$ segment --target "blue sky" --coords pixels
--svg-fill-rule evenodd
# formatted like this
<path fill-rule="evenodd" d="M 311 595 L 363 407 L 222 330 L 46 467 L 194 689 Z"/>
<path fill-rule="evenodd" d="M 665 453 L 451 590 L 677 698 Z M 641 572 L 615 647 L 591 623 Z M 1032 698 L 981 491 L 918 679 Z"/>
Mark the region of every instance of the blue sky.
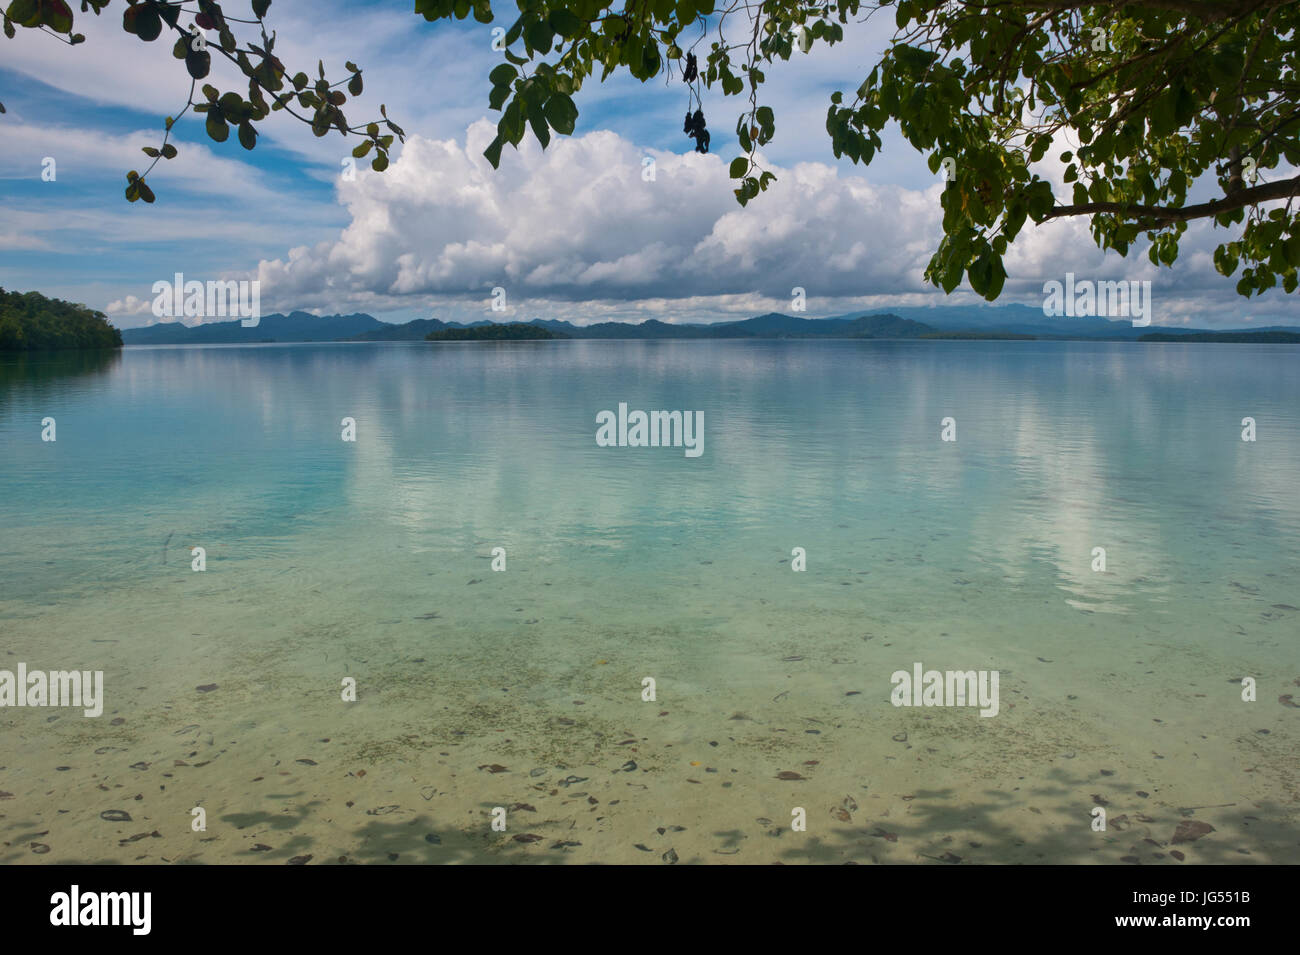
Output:
<path fill-rule="evenodd" d="M 121 31 L 120 2 L 99 17 L 77 14 L 88 42 L 73 49 L 29 30 L 1 43 L 0 102 L 0 285 L 85 302 L 125 327 L 149 323 L 152 284 L 181 272 L 189 279 L 245 278 L 262 282 L 262 311 L 368 312 L 388 321 L 415 318 L 711 321 L 789 309 L 792 287 L 806 288 L 809 316 L 839 314 L 861 308 L 972 302 L 964 289 L 947 299 L 920 275 L 939 240 L 939 178 L 895 135 L 868 170 L 833 158 L 823 123 L 831 91 L 855 89 L 887 41 L 893 22 L 852 26 L 844 44 L 770 68 L 767 101 L 777 112 L 777 140 L 763 155 L 781 181 L 743 211 L 731 196 L 727 172 L 741 100 L 706 92 L 713 155 L 695 156 L 681 126 L 687 95 L 677 78 L 640 83 L 626 76 L 590 84 L 575 97 L 581 113 L 575 135 L 543 152 L 531 141 L 493 172 L 479 156 L 499 115 L 487 108 L 488 72 L 502 60 L 491 48 L 491 26 L 471 22 L 430 24 L 412 13 L 412 3 L 275 0 L 267 18 L 286 66 L 312 72 L 319 57 L 335 79 L 349 58 L 364 68 L 366 93 L 347 107 L 350 121 L 377 117 L 380 102 L 411 137 L 387 172 L 342 181 L 340 164 L 357 140 L 334 135 L 317 140 L 304 125 L 278 114 L 264 124 L 256 151 L 209 141 L 193 114 L 178 123 L 172 139 L 181 153 L 150 176 L 158 202 L 127 204 L 125 171 L 148 164 L 139 147 L 160 143 L 163 117 L 182 108 L 189 79 L 163 39 L 147 45 Z M 1247 302 L 1212 267 L 1210 254 L 1225 232 L 1195 225 L 1175 269 L 1154 269 L 1141 248 L 1126 259 L 1098 252 L 1081 221 L 1029 229 L 1008 258 L 1005 301 L 1040 305 L 1043 283 L 1070 269 L 1083 278 L 1152 280 L 1156 324 L 1300 324 L 1295 298 L 1278 292 Z M 238 74 L 217 63 L 210 81 L 224 90 L 237 86 Z M 487 311 L 493 287 L 507 289 L 508 315 Z M 46 157 L 56 161 L 56 181 L 41 181 Z M 657 164 L 653 183 L 640 176 L 647 155 Z"/>

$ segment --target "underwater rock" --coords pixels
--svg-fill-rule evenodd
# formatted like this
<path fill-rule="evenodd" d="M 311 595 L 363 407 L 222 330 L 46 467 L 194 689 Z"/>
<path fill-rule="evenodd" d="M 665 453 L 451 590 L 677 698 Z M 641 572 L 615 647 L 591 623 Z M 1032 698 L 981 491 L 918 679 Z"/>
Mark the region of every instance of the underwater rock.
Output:
<path fill-rule="evenodd" d="M 1207 823 L 1196 820 L 1183 820 L 1178 825 L 1171 840 L 1175 844 L 1194 841 L 1212 832 L 1216 831 L 1214 827 Z"/>
<path fill-rule="evenodd" d="M 100 818 L 106 821 L 119 822 L 128 822 L 133 821 L 131 816 L 127 811 L 116 809 L 106 810 L 100 813 Z"/>
<path fill-rule="evenodd" d="M 775 778 L 787 781 L 802 781 L 807 778 L 798 773 L 793 771 L 780 771 Z"/>
<path fill-rule="evenodd" d="M 671 848 L 661 856 L 662 860 L 668 864 L 676 864 L 679 860 L 678 856 L 674 849 Z"/>
<path fill-rule="evenodd" d="M 119 840 L 119 846 L 124 846 L 135 842 L 145 838 L 161 838 L 161 833 L 156 830 L 149 832 L 139 833 L 125 839 Z"/>
<path fill-rule="evenodd" d="M 199 692 L 205 693 L 213 691 L 217 689 L 219 685 L 214 683 L 212 684 L 208 684 L 197 686 L 196 689 Z"/>
<path fill-rule="evenodd" d="M 286 864 L 291 865 L 305 865 L 310 862 L 313 857 L 314 856 L 310 854 L 294 856 L 288 860 Z"/>

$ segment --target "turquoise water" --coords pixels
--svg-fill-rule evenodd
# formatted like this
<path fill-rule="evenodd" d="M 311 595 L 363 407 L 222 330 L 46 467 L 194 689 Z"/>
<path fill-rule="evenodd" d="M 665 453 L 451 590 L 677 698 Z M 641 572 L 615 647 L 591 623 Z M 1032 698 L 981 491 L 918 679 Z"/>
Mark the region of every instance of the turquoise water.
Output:
<path fill-rule="evenodd" d="M 6 651 L 32 668 L 103 668 L 108 703 L 101 719 L 27 709 L 0 710 L 8 750 L 0 779 L 9 842 L 55 825 L 49 854 L 4 848 L 4 861 L 281 861 L 304 850 L 322 861 L 649 861 L 845 861 L 1146 861 L 1281 861 L 1300 844 L 1296 731 L 1300 673 L 1300 349 L 1293 346 L 970 342 L 578 342 L 131 348 L 112 358 L 0 359 L 0 628 Z M 890 674 L 920 661 L 930 668 L 999 670 L 1000 713 L 890 706 Z M 596 414 L 627 407 L 703 412 L 704 450 L 596 446 Z M 168 771 L 145 826 L 99 820 L 104 789 Z M 1170 835 L 1186 817 L 1214 825 L 1212 835 L 1174 845 Z M 504 834 L 489 829 L 491 808 L 531 804 Z M 290 772 L 271 813 L 258 774 Z M 1096 796 L 1120 822 L 1099 833 L 1089 827 Z M 207 843 L 187 824 L 194 805 L 211 805 Z M 290 807 L 291 839 L 256 835 Z M 549 780 L 575 776 L 608 813 Z M 397 809 L 368 818 L 357 787 Z M 358 702 L 341 702 L 338 684 L 358 679 Z M 807 808 L 808 832 L 790 831 L 791 810 Z M 1241 677 L 1258 680 L 1258 701 L 1242 702 Z M 190 570 L 194 545 L 206 548 L 206 571 Z M 807 572 L 791 572 L 792 549 L 805 549 Z M 641 700 L 643 677 L 657 680 L 657 701 Z M 342 418 L 356 420 L 356 442 L 341 441 Z M 57 441 L 41 441 L 43 418 L 56 419 Z M 506 549 L 506 572 L 492 571 L 492 548 Z M 118 846 L 141 827 L 164 836 Z M 1257 441 L 1242 441 L 1242 418 L 1256 420 Z M 955 418 L 956 441 L 940 440 L 943 418 Z M 1106 549 L 1106 571 L 1093 571 L 1093 548 Z M 375 831 L 391 815 L 409 829 Z M 524 824 L 543 841 L 514 842 Z"/>

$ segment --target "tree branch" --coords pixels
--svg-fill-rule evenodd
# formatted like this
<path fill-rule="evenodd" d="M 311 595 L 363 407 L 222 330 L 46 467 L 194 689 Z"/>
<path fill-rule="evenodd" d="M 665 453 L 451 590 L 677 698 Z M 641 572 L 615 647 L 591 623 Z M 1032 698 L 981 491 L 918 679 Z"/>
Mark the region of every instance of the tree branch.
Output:
<path fill-rule="evenodd" d="M 1237 191 L 1228 197 L 1182 208 L 1143 206 L 1112 202 L 1076 204 L 1054 207 L 1041 221 L 1067 216 L 1099 214 L 1113 214 L 1129 219 L 1155 219 L 1163 222 L 1184 221 L 1215 216 L 1264 201 L 1293 198 L 1300 193 L 1300 175 L 1292 178 Z"/>

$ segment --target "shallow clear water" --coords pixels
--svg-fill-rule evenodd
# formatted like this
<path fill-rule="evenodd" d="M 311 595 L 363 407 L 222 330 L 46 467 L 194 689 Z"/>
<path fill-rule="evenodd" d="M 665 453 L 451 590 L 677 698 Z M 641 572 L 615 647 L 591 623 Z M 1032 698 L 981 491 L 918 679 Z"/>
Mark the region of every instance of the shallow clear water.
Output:
<path fill-rule="evenodd" d="M 656 862 L 856 861 L 1089 862 L 1287 861 L 1300 846 L 1296 729 L 1300 691 L 1300 349 L 1292 346 L 961 342 L 580 342 L 133 348 L 115 357 L 0 358 L 0 669 L 103 669 L 107 704 L 99 719 L 68 709 L 0 708 L 0 861 L 390 861 Z M 628 408 L 702 411 L 705 449 L 597 447 L 596 414 Z M 925 669 L 999 671 L 1001 709 L 891 706 L 891 673 Z M 1175 827 L 1188 818 L 1213 825 L 1213 833 L 1174 844 Z M 207 832 L 190 830 L 194 806 L 207 808 Z M 1258 680 L 1258 700 L 1243 702 L 1241 677 Z M 339 699 L 344 677 L 357 680 L 357 703 Z M 356 442 L 340 440 L 342 418 L 356 419 Z M 1092 830 L 1094 805 L 1110 814 L 1106 832 Z M 806 550 L 807 572 L 791 572 L 793 548 Z M 506 548 L 506 572 L 492 571 L 492 548 Z M 44 417 L 56 419 L 57 441 L 40 440 Z M 489 826 L 496 806 L 508 810 L 505 833 Z M 194 545 L 206 549 L 206 571 L 190 569 Z M 941 441 L 941 419 L 952 416 L 957 441 Z M 1243 417 L 1256 420 L 1257 441 L 1241 440 Z M 657 700 L 642 701 L 642 678 L 655 678 Z M 794 809 L 807 810 L 807 831 L 790 829 Z M 1093 571 L 1093 548 L 1106 548 L 1106 571 Z M 125 808 L 132 823 L 99 818 Z"/>

